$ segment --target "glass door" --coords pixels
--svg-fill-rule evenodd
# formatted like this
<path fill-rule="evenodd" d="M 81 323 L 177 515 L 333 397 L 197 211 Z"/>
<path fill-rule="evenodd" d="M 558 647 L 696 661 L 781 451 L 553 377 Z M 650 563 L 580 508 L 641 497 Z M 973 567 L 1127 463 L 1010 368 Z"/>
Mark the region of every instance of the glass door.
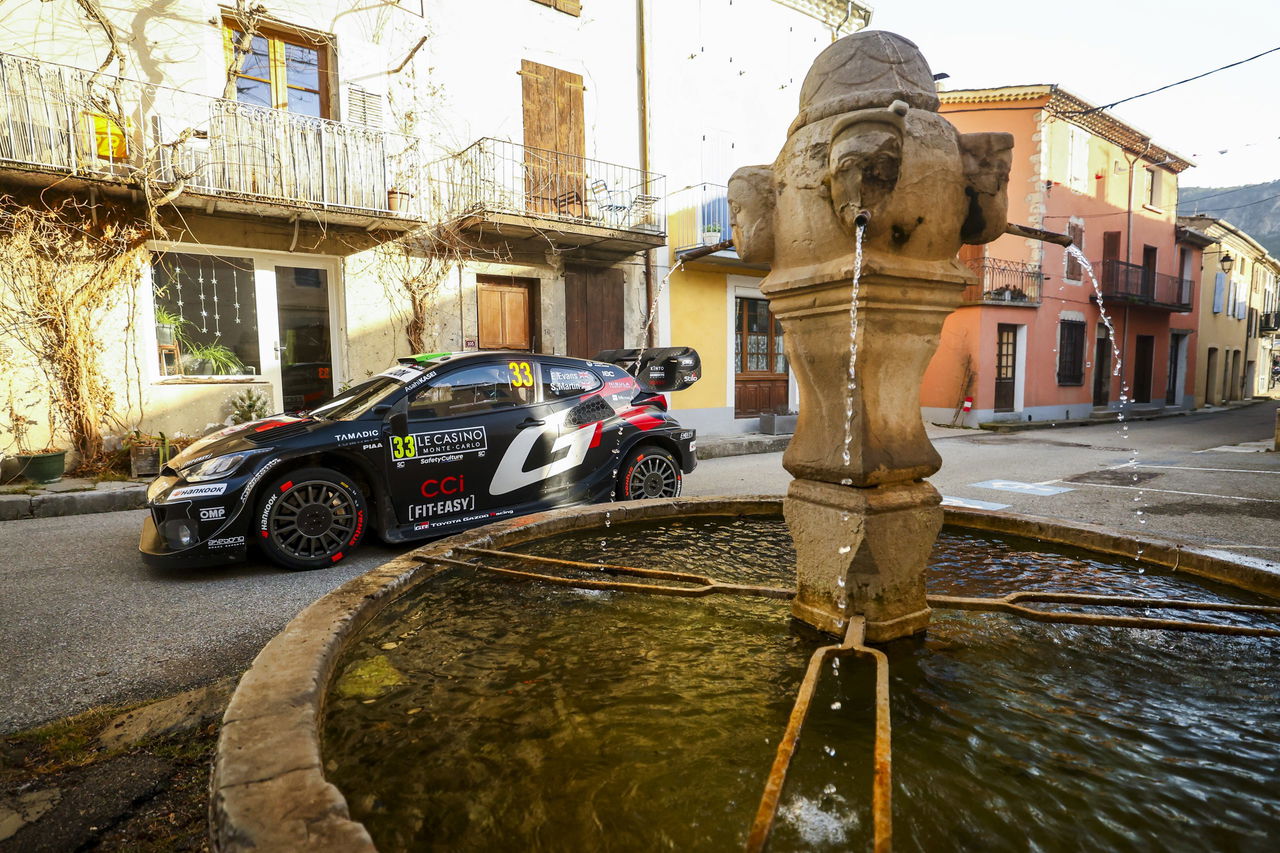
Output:
<path fill-rule="evenodd" d="M 273 267 L 277 317 L 275 326 L 279 334 L 272 348 L 278 359 L 279 383 L 284 411 L 311 410 L 334 396 L 334 383 L 330 304 L 331 294 L 331 273 L 327 268 L 312 266 L 287 266 L 277 265 Z"/>

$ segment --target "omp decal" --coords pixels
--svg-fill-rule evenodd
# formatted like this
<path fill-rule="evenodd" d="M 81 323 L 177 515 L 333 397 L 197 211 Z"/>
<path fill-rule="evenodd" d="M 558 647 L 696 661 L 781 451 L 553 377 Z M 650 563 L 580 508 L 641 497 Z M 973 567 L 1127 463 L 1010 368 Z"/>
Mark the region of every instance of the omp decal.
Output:
<path fill-rule="evenodd" d="M 226 506 L 214 507 L 202 508 L 199 513 L 201 521 L 211 521 L 224 519 L 226 515 Z"/>
<path fill-rule="evenodd" d="M 228 484 L 224 482 L 204 485 L 188 486 L 176 489 L 169 494 L 165 500 L 167 502 L 200 497 L 208 497 L 221 495 L 226 492 Z"/>
<path fill-rule="evenodd" d="M 356 432 L 339 434 L 335 436 L 335 441 L 339 442 L 356 441 L 375 438 L 379 438 L 381 434 L 380 429 L 372 429 Z"/>
<path fill-rule="evenodd" d="M 465 489 L 464 476 L 449 476 L 443 478 L 427 480 L 422 484 L 420 491 L 424 498 L 432 498 L 442 495 L 461 494 Z"/>
<path fill-rule="evenodd" d="M 406 365 L 399 365 L 377 375 L 379 376 L 386 377 L 402 383 L 407 383 L 422 376 L 424 371 L 420 366 Z"/>
<path fill-rule="evenodd" d="M 222 548 L 242 546 L 245 545 L 245 536 L 236 536 L 234 537 L 227 537 L 223 538 L 209 539 L 206 544 L 208 548 Z"/>
<path fill-rule="evenodd" d="M 391 453 L 393 461 L 418 458 L 433 461 L 444 461 L 439 458 L 448 455 L 455 456 L 468 453 L 482 453 L 487 450 L 487 432 L 485 426 L 477 426 L 451 430 L 400 436 L 391 436 Z"/>
<path fill-rule="evenodd" d="M 508 447 L 496 470 L 489 489 L 491 495 L 502 495 L 537 483 L 578 466 L 584 461 L 595 430 L 594 425 L 585 426 L 556 438 L 549 451 L 552 456 L 563 453 L 563 457 L 531 470 L 523 470 L 533 449 L 540 439 L 558 435 L 565 425 L 571 410 L 565 410 L 546 418 L 546 423 L 541 430 L 527 429 L 520 431 Z"/>
<path fill-rule="evenodd" d="M 465 511 L 475 511 L 475 495 L 465 497 L 443 500 L 425 504 L 415 504 L 409 506 L 409 518 L 411 522 L 421 519 L 428 519 L 450 515 Z"/>
<path fill-rule="evenodd" d="M 249 479 L 243 488 L 240 499 L 242 504 L 246 503 L 251 495 L 252 491 L 265 475 L 269 471 L 282 461 L 278 458 L 270 460 Z"/>

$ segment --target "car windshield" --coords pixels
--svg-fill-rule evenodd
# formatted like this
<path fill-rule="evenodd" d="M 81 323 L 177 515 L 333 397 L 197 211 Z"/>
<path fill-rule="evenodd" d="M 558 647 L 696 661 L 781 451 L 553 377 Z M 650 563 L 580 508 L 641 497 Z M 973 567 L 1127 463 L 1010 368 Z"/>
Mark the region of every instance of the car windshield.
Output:
<path fill-rule="evenodd" d="M 311 417 L 324 420 L 347 421 L 356 419 L 364 415 L 394 391 L 404 387 L 401 381 L 388 377 L 380 376 L 356 386 L 340 394 L 332 400 L 310 412 Z"/>

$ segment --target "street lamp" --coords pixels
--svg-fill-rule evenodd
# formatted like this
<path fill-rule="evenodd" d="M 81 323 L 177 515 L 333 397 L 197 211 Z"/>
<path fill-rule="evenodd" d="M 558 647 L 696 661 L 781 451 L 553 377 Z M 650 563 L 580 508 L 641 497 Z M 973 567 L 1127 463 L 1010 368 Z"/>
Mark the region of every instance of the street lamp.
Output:
<path fill-rule="evenodd" d="M 1222 255 L 1219 262 L 1222 270 L 1225 274 L 1230 275 L 1234 265 L 1235 260 L 1228 251 Z"/>

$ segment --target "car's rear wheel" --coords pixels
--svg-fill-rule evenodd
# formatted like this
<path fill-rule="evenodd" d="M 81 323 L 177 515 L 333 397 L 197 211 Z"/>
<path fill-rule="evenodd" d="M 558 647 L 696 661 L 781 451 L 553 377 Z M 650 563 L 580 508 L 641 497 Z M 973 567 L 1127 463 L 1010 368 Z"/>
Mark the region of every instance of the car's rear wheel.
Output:
<path fill-rule="evenodd" d="M 673 456 L 665 450 L 650 445 L 632 450 L 620 472 L 620 497 L 625 500 L 652 498 L 670 498 L 679 496 L 682 486 L 682 477 L 680 469 Z"/>
<path fill-rule="evenodd" d="M 260 495 L 256 519 L 260 545 L 271 560 L 290 569 L 306 570 L 319 568 L 337 563 L 358 546 L 364 535 L 367 512 L 364 496 L 351 479 L 334 470 L 316 467 L 300 469 L 281 475 Z"/>

